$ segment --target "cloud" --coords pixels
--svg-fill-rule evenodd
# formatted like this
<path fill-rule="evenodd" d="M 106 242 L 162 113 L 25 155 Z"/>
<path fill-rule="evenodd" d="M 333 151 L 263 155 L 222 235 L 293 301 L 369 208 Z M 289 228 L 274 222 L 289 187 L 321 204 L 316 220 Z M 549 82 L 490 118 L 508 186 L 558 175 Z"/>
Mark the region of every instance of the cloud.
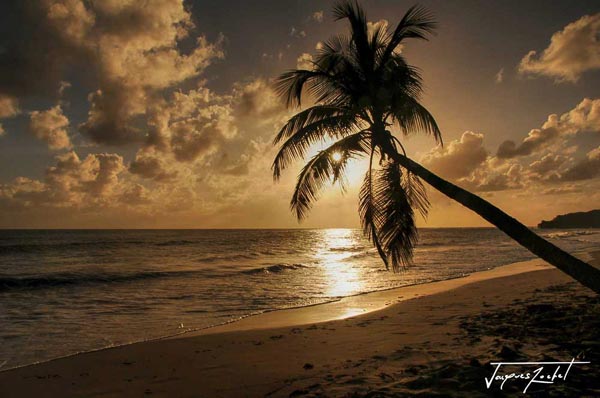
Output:
<path fill-rule="evenodd" d="M 82 161 L 75 152 L 71 151 L 56 157 L 56 164 L 47 168 L 43 182 L 21 177 L 9 184 L 4 184 L 0 189 L 0 200 L 14 208 L 49 207 L 82 209 L 110 205 L 114 194 L 119 188 L 119 174 L 125 170 L 122 157 L 115 154 L 90 154 Z"/>
<path fill-rule="evenodd" d="M 45 111 L 34 111 L 30 113 L 29 129 L 32 134 L 39 139 L 45 141 L 51 150 L 67 149 L 71 147 L 71 143 L 67 131 L 69 124 L 69 119 L 63 113 L 61 106 L 57 105 Z"/>
<path fill-rule="evenodd" d="M 154 148 L 157 152 L 172 153 L 176 160 L 184 162 L 193 162 L 215 152 L 224 141 L 236 135 L 237 130 L 233 123 L 232 110 L 229 97 L 218 96 L 203 87 L 186 92 L 174 92 L 168 101 L 160 100 L 154 103 L 150 111 L 149 122 L 150 129 L 146 142 L 146 148 Z"/>
<path fill-rule="evenodd" d="M 141 148 L 130 166 L 130 171 L 141 177 L 163 182 L 170 180 L 175 168 L 180 169 L 172 163 L 186 163 L 190 167 L 202 166 L 205 171 L 235 175 L 248 174 L 248 164 L 258 153 L 256 148 L 263 142 L 269 142 L 289 114 L 267 80 L 261 78 L 241 83 L 236 83 L 229 95 L 218 95 L 203 86 L 185 92 L 176 90 L 167 99 L 159 98 L 150 107 L 148 117 L 148 131 Z M 167 164 L 174 170 L 166 171 Z"/>
<path fill-rule="evenodd" d="M 125 219 L 147 222 L 159 214 L 166 220 L 173 216 L 173 212 L 202 211 L 202 202 L 196 194 L 193 176 L 187 175 L 186 180 L 176 185 L 156 185 L 151 189 L 136 181 L 135 177 L 127 172 L 122 156 L 109 153 L 100 153 L 90 154 L 82 159 L 73 150 L 56 157 L 55 164 L 47 168 L 43 179 L 37 180 L 19 176 L 10 183 L 0 184 L 0 211 L 5 225 L 8 220 L 16 225 L 41 225 L 50 220 L 58 225 L 69 222 L 73 225 L 79 225 L 86 220 L 91 220 L 89 226 L 106 225 L 125 226 L 120 222 Z"/>
<path fill-rule="evenodd" d="M 495 78 L 495 82 L 498 84 L 502 83 L 504 79 L 504 68 L 502 68 L 496 73 Z"/>
<path fill-rule="evenodd" d="M 145 138 L 141 128 L 130 123 L 130 121 L 134 116 L 143 114 L 146 107 L 146 98 L 144 92 L 141 90 L 133 88 L 129 91 L 125 91 L 120 87 L 111 87 L 105 90 L 100 89 L 93 92 L 88 95 L 88 101 L 90 104 L 87 120 L 78 126 L 79 130 L 87 137 L 96 143 L 111 145 L 115 146 L 137 142 L 141 142 Z"/>
<path fill-rule="evenodd" d="M 215 152 L 220 141 L 223 136 L 223 132 L 220 128 L 218 119 L 214 119 L 210 117 L 204 117 L 200 116 L 198 118 L 175 122 L 170 125 L 171 135 L 171 148 L 177 160 L 182 161 L 191 161 L 196 160 L 199 156 L 203 156 Z"/>
<path fill-rule="evenodd" d="M 269 126 L 271 129 L 275 128 L 274 124 L 284 120 L 283 116 L 289 114 L 267 80 L 259 78 L 245 83 L 239 83 L 234 86 L 232 101 L 232 106 L 236 119 L 242 119 L 243 124 L 250 119 L 254 122 L 258 123 L 259 127 Z M 271 135 L 274 131 L 266 131 L 267 135 Z"/>
<path fill-rule="evenodd" d="M 522 58 L 518 67 L 519 74 L 541 75 L 553 78 L 558 82 L 568 81 L 576 82 L 584 72 L 600 68 L 600 13 L 592 15 L 585 15 L 578 20 L 569 24 L 562 30 L 553 34 L 549 46 L 538 56 L 536 52 L 532 50 Z"/>
<path fill-rule="evenodd" d="M 369 21 L 367 23 L 368 36 L 372 36 L 377 29 L 383 29 L 384 31 L 388 28 L 389 24 L 388 20 L 384 19 L 381 19 L 375 22 Z"/>
<path fill-rule="evenodd" d="M 499 147 L 497 151 L 497 157 L 506 159 L 531 155 L 547 148 L 552 144 L 556 142 L 563 142 L 572 136 L 584 132 L 600 132 L 600 99 L 594 99 L 584 98 L 575 108 L 560 116 L 554 114 L 550 115 L 541 128 L 531 130 L 519 145 L 511 140 L 504 141 Z"/>
<path fill-rule="evenodd" d="M 306 32 L 303 30 L 298 29 L 294 27 L 291 27 L 290 32 L 290 36 L 291 36 L 295 38 L 302 38 L 306 37 Z"/>
<path fill-rule="evenodd" d="M 555 126 L 549 126 L 546 128 L 538 129 L 534 129 L 529 132 L 527 137 L 518 146 L 513 140 L 506 140 L 498 147 L 497 156 L 500 158 L 511 158 L 530 155 L 535 152 L 540 150 L 553 141 L 559 136 L 560 132 Z"/>
<path fill-rule="evenodd" d="M 447 178 L 456 179 L 470 175 L 473 170 L 487 159 L 488 153 L 483 146 L 483 134 L 467 131 L 462 134 L 460 140 L 454 140 L 444 147 L 439 146 L 433 149 L 424 156 L 421 160 L 424 164 Z"/>
<path fill-rule="evenodd" d="M 576 107 L 560 116 L 554 114 L 549 116 L 541 128 L 532 130 L 518 146 L 514 141 L 506 141 L 501 144 L 496 156 L 491 156 L 484 146 L 484 134 L 465 132 L 460 139 L 451 141 L 446 147 L 437 147 L 425 154 L 421 159 L 422 163 L 443 177 L 448 178 L 469 190 L 480 192 L 489 192 L 520 189 L 550 193 L 562 192 L 561 186 L 555 186 L 550 190 L 547 185 L 568 184 L 574 189 L 572 184 L 597 178 L 600 174 L 600 148 L 593 149 L 583 155 L 579 154 L 580 148 L 572 143 L 573 138 L 585 133 L 597 134 L 600 130 L 600 99 L 584 99 Z"/>
<path fill-rule="evenodd" d="M 20 112 L 17 99 L 9 96 L 0 94 L 0 120 L 13 117 L 19 114 Z M 5 131 L 1 123 L 0 126 L 0 136 L 4 135 Z"/>
<path fill-rule="evenodd" d="M 585 190 L 580 187 L 571 185 L 565 185 L 567 186 L 554 187 L 545 189 L 541 191 L 541 194 L 546 195 L 561 195 L 577 193 L 581 193 Z"/>
<path fill-rule="evenodd" d="M 90 108 L 87 120 L 79 125 L 81 132 L 96 143 L 119 145 L 142 140 L 145 118 L 149 106 L 159 97 L 190 79 L 195 78 L 214 60 L 223 56 L 219 40 L 211 44 L 202 36 L 191 37 L 195 28 L 190 15 L 181 0 L 164 1 L 152 0 L 146 2 L 114 1 L 90 2 L 79 0 L 41 0 L 21 5 L 12 22 L 15 26 L 2 43 L 5 51 L 0 53 L 0 94 L 20 98 L 36 95 L 53 95 L 64 90 L 64 75 L 74 69 L 85 71 L 84 78 L 87 86 L 97 87 L 89 95 Z M 25 25 L 32 29 L 18 29 Z"/>
<path fill-rule="evenodd" d="M 297 59 L 297 69 L 312 70 L 313 68 L 313 58 L 311 54 L 307 53 L 302 53 Z"/>
<path fill-rule="evenodd" d="M 600 146 L 587 153 L 585 158 L 574 165 L 561 174 L 560 179 L 563 181 L 578 181 L 591 179 L 600 176 Z"/>
<path fill-rule="evenodd" d="M 559 118 L 555 115 L 551 115 L 548 120 L 547 124 L 556 126 L 569 135 L 577 134 L 580 132 L 600 132 L 600 99 L 595 99 L 585 98 L 572 110 L 562 115 Z"/>
<path fill-rule="evenodd" d="M 19 114 L 20 112 L 17 99 L 9 96 L 4 95 L 0 95 L 0 119 L 8 118 L 13 117 Z"/>
<path fill-rule="evenodd" d="M 135 159 L 130 163 L 129 168 L 130 173 L 137 175 L 144 178 L 162 182 L 166 181 L 170 181 L 176 178 L 178 174 L 176 170 L 169 170 L 167 166 L 168 162 L 164 160 L 161 154 L 151 149 L 141 149 L 136 155 Z"/>
<path fill-rule="evenodd" d="M 473 169 L 471 173 L 467 176 L 455 181 L 466 189 L 478 192 L 492 192 L 523 188 L 525 176 L 522 165 L 518 163 L 506 162 L 495 157 L 490 156 L 478 167 Z"/>
<path fill-rule="evenodd" d="M 556 177 L 559 168 L 569 159 L 565 156 L 557 154 L 550 153 L 545 155 L 541 159 L 536 160 L 529 164 L 529 170 L 532 176 L 539 179 L 543 179 L 548 180 Z"/>
<path fill-rule="evenodd" d="M 125 190 L 119 197 L 119 201 L 125 204 L 134 206 L 147 205 L 152 202 L 150 191 L 141 184 L 134 184 L 134 185 Z"/>
<path fill-rule="evenodd" d="M 321 10 L 314 12 L 311 17 L 312 20 L 317 22 L 319 23 L 323 22 L 324 16 L 324 12 Z"/>

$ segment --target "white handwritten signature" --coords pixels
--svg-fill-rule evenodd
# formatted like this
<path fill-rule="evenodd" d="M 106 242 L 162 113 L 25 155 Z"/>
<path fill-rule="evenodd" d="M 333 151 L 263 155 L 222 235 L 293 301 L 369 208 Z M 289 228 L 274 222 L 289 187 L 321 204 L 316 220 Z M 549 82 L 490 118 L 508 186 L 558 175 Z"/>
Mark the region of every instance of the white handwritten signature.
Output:
<path fill-rule="evenodd" d="M 554 384 L 554 380 L 566 380 L 567 376 L 573 365 L 590 364 L 590 362 L 580 361 L 575 361 L 574 358 L 568 362 L 491 362 L 490 364 L 495 367 L 493 375 L 489 378 L 485 378 L 487 389 L 490 389 L 494 381 L 500 382 L 500 389 L 502 390 L 506 382 L 510 380 L 526 380 L 528 382 L 523 391 L 525 394 L 532 384 Z M 512 373 L 500 374 L 499 371 L 502 366 L 540 366 L 531 372 L 523 373 Z M 550 367 L 550 372 L 544 372 L 545 366 Z M 562 367 L 567 367 L 564 371 Z"/>

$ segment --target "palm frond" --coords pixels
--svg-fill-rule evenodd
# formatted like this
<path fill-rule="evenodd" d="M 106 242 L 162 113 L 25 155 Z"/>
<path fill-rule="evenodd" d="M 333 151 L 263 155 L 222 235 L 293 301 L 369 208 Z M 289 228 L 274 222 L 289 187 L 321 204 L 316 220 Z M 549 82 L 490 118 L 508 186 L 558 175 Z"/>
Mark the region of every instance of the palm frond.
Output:
<path fill-rule="evenodd" d="M 303 158 L 310 147 L 316 143 L 325 141 L 328 137 L 334 139 L 346 136 L 357 129 L 359 125 L 355 115 L 350 112 L 345 113 L 321 119 L 304 126 L 297 131 L 283 143 L 275 158 L 272 167 L 274 180 L 279 179 L 283 170 L 293 161 Z"/>
<path fill-rule="evenodd" d="M 418 5 L 414 5 L 408 10 L 392 34 L 382 57 L 380 66 L 384 65 L 403 40 L 409 38 L 428 40 L 428 35 L 433 34 L 437 26 L 432 13 L 424 7 Z"/>
<path fill-rule="evenodd" d="M 412 97 L 407 95 L 400 100 L 396 100 L 394 104 L 391 104 L 391 114 L 394 121 L 397 122 L 405 134 L 413 133 L 419 131 L 433 135 L 435 141 L 441 145 L 443 145 L 443 141 L 442 136 L 436 121 L 429 111 L 425 107 Z"/>
<path fill-rule="evenodd" d="M 419 177 L 415 174 L 406 169 L 402 169 L 402 187 L 406 193 L 407 198 L 411 207 L 414 209 L 418 210 L 422 217 L 426 219 L 430 205 L 425 186 Z"/>
<path fill-rule="evenodd" d="M 325 41 L 317 52 L 315 59 L 315 63 L 321 71 L 328 72 L 334 72 L 338 71 L 343 62 L 357 65 L 357 61 L 355 57 L 356 53 L 353 42 L 350 36 L 343 34 L 339 34 L 331 37 Z"/>
<path fill-rule="evenodd" d="M 339 180 L 345 169 L 347 162 L 350 158 L 358 157 L 365 154 L 368 149 L 368 145 L 369 131 L 361 131 L 341 139 L 316 155 L 308 162 L 299 174 L 297 182 L 290 204 L 291 209 L 295 212 L 299 220 L 305 218 L 313 203 L 317 198 L 320 190 L 326 182 L 333 180 Z M 343 154 L 342 160 L 336 162 L 333 159 L 333 153 L 338 153 Z"/>
<path fill-rule="evenodd" d="M 359 212 L 363 234 L 372 241 L 377 250 L 387 269 L 389 269 L 389 265 L 387 256 L 378 237 L 378 226 L 382 224 L 383 217 L 376 203 L 373 192 L 373 171 L 372 166 L 374 153 L 372 149 L 369 165 L 362 185 L 359 192 Z"/>
<path fill-rule="evenodd" d="M 278 77 L 274 84 L 275 91 L 280 97 L 284 98 L 287 107 L 296 107 L 301 105 L 303 91 L 307 82 L 316 79 L 326 80 L 331 78 L 330 75 L 321 71 L 312 71 L 299 69 L 297 70 L 290 70 L 283 73 Z"/>
<path fill-rule="evenodd" d="M 273 141 L 273 145 L 277 145 L 283 140 L 288 138 L 295 134 L 306 126 L 324 119 L 326 119 L 337 116 L 342 113 L 347 112 L 347 108 L 337 106 L 321 105 L 315 105 L 298 113 L 289 119 L 276 136 Z"/>
<path fill-rule="evenodd" d="M 413 212 L 409 198 L 402 184 L 402 171 L 400 166 L 392 161 L 387 161 L 377 173 L 377 177 L 373 183 L 374 187 L 374 200 L 381 216 L 377 230 L 378 235 L 393 270 L 397 271 L 411 264 L 413 255 L 413 249 L 418 239 L 418 235 Z"/>
<path fill-rule="evenodd" d="M 356 48 L 357 58 L 364 73 L 368 73 L 372 70 L 373 64 L 373 58 L 368 55 L 372 53 L 369 43 L 367 21 L 366 15 L 363 9 L 356 0 L 344 0 L 338 2 L 334 7 L 334 16 L 336 20 L 346 19 L 350 22 L 352 40 Z"/>
<path fill-rule="evenodd" d="M 423 90 L 422 77 L 419 68 L 407 64 L 403 56 L 399 55 L 393 55 L 384 69 L 380 70 L 382 83 L 392 94 L 392 106 L 396 100 L 401 100 L 405 95 L 415 99 L 419 99 Z"/>

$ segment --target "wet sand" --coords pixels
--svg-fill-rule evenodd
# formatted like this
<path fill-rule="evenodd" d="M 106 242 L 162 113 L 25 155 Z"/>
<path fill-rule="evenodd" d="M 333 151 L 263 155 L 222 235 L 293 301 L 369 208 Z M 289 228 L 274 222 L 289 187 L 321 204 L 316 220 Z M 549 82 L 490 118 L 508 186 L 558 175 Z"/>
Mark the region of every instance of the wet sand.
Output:
<path fill-rule="evenodd" d="M 488 396 L 501 394 L 496 383 L 488 391 L 484 379 L 494 373 L 489 361 L 570 361 L 573 357 L 593 364 L 574 367 L 566 381 L 536 386 L 529 390 L 556 396 L 600 396 L 598 343 L 600 332 L 600 299 L 592 292 L 539 260 L 500 267 L 457 279 L 351 297 L 335 303 L 267 313 L 231 324 L 174 337 L 81 354 L 31 366 L 0 372 L 0 397 L 254 397 L 327 396 L 335 397 L 436 396 Z M 523 383 L 505 383 L 503 393 L 517 393 L 523 389 Z"/>

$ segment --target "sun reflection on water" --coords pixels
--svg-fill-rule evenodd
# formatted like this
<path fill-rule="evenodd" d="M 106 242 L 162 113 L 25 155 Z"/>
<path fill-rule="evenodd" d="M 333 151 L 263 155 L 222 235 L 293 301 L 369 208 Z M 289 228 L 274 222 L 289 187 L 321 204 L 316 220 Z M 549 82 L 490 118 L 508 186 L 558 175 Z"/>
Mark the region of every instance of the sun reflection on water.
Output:
<path fill-rule="evenodd" d="M 328 229 L 322 231 L 322 239 L 323 245 L 317 252 L 315 256 L 322 265 L 327 281 L 327 289 L 326 294 L 329 296 L 345 296 L 361 292 L 362 285 L 360 271 L 346 260 L 353 255 L 352 248 L 359 243 L 355 231 L 348 229 Z"/>

